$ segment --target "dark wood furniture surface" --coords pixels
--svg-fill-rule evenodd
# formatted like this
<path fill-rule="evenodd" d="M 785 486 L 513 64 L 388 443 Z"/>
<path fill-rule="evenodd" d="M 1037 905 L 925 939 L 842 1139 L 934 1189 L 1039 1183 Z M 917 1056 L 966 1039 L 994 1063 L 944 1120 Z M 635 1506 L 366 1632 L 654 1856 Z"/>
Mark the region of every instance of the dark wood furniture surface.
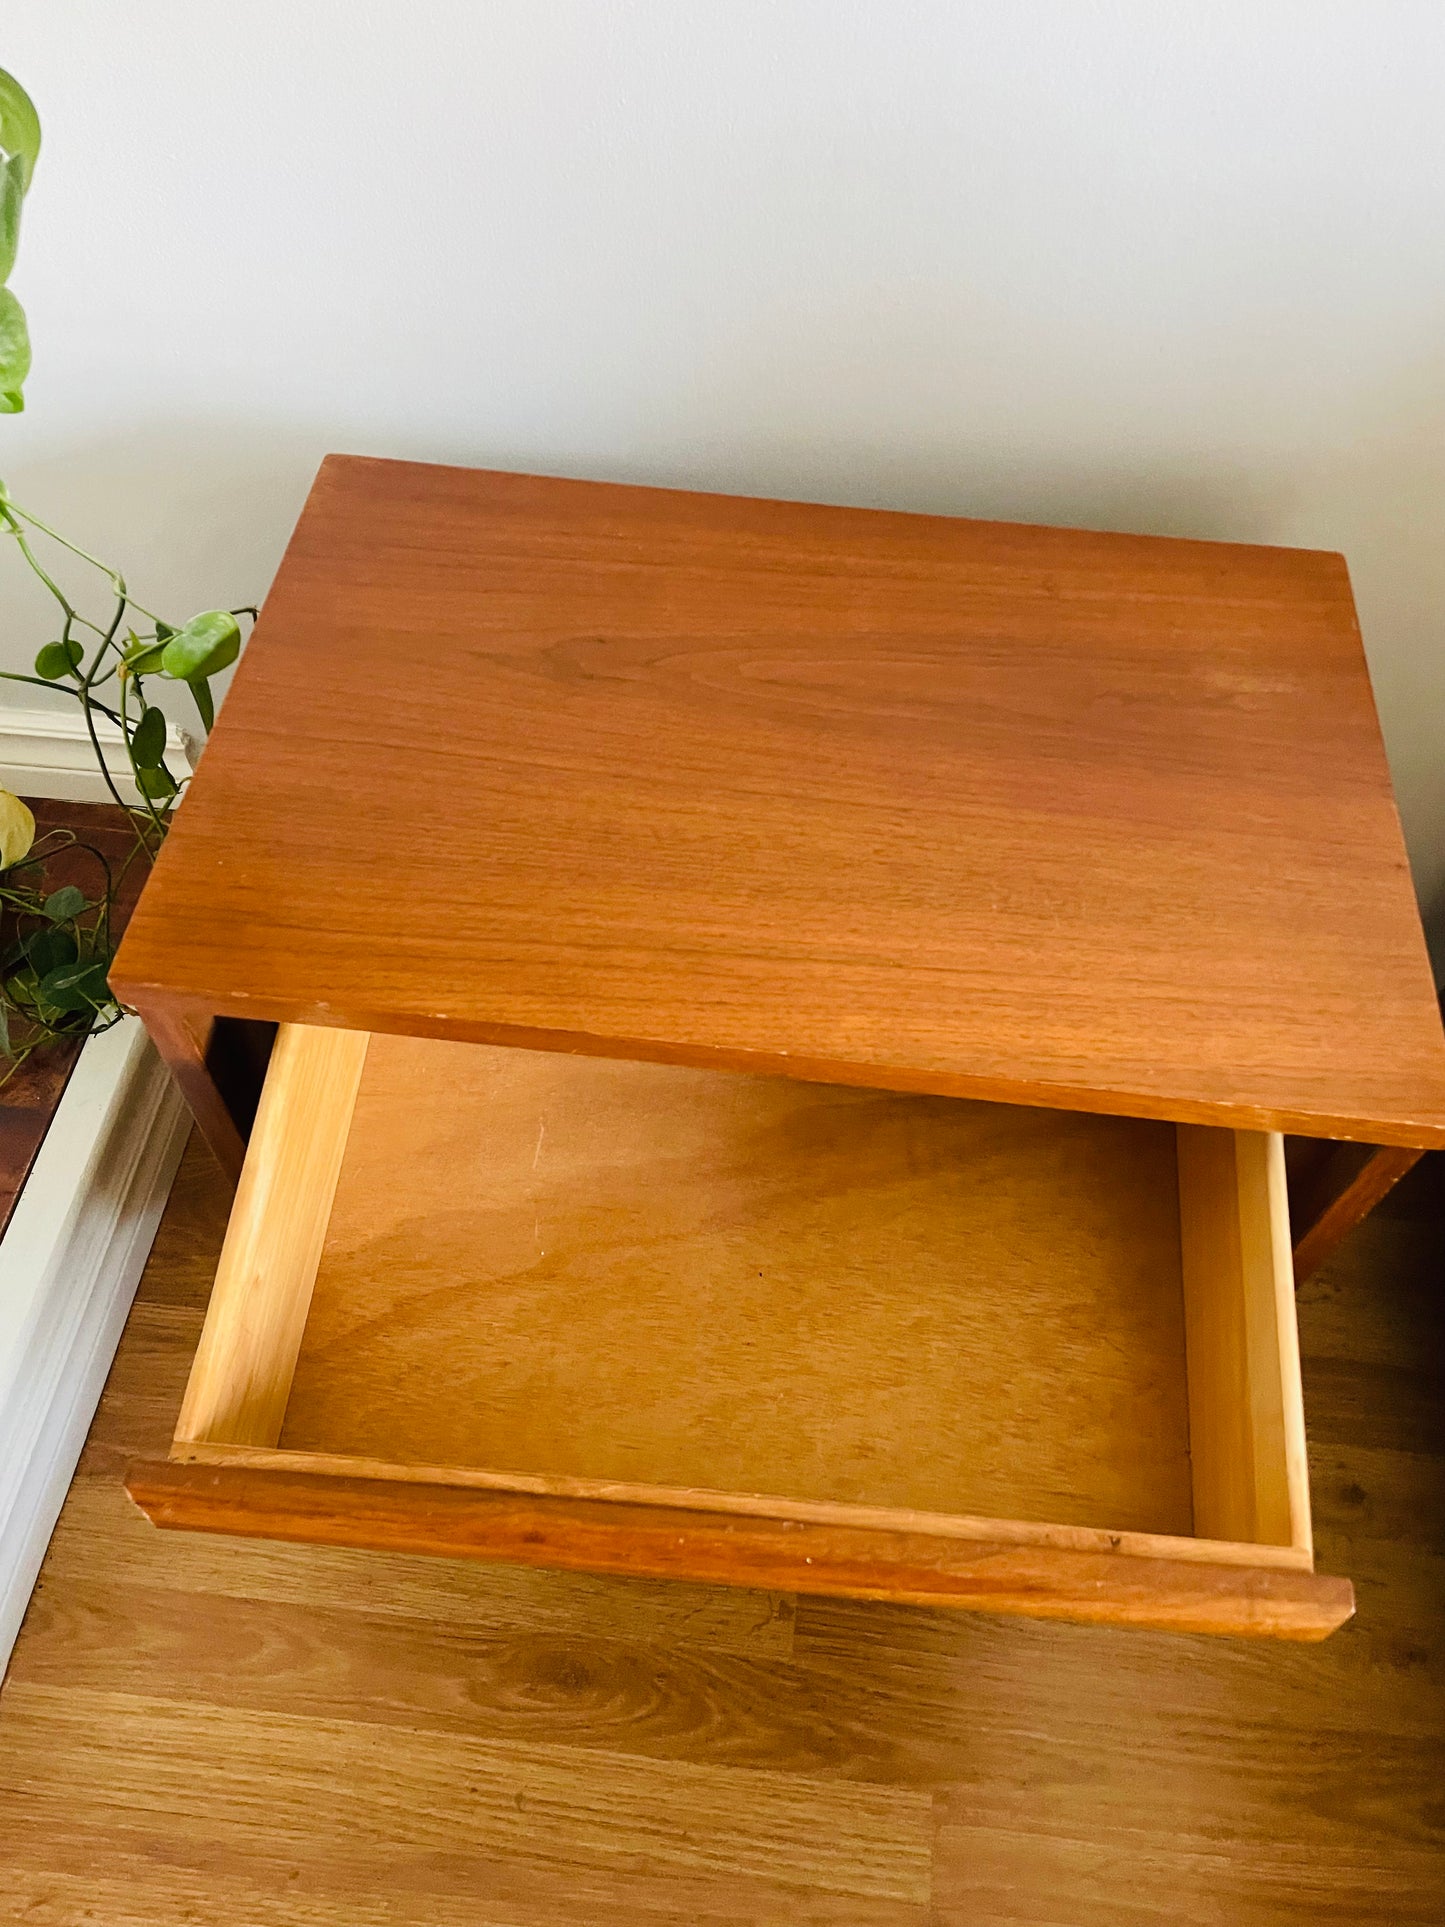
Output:
<path fill-rule="evenodd" d="M 1445 1050 L 1343 560 L 1332 554 L 994 524 L 336 457 L 324 464 L 183 811 L 124 944 L 113 981 L 145 1015 L 223 1158 L 236 1169 L 242 1140 L 205 1067 L 215 1018 L 285 1019 L 1417 1147 L 1445 1144 Z"/>

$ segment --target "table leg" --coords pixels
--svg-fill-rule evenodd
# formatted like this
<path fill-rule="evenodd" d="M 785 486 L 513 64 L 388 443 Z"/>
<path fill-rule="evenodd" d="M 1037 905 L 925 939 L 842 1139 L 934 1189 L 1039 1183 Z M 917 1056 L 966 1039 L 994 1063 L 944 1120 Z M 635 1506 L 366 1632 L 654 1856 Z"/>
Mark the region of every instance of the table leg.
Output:
<path fill-rule="evenodd" d="M 150 1001 L 137 1007 L 152 1040 L 171 1072 L 202 1133 L 221 1166 L 234 1183 L 239 1178 L 245 1151 L 243 1131 L 219 1084 L 212 1061 L 218 1022 L 212 1015 L 169 999 Z"/>
<path fill-rule="evenodd" d="M 1424 1154 L 1419 1150 L 1400 1147 L 1383 1147 L 1341 1142 L 1323 1147 L 1313 1162 L 1302 1169 L 1290 1189 L 1296 1283 L 1300 1283 L 1322 1265 L 1348 1233 L 1362 1221 Z"/>

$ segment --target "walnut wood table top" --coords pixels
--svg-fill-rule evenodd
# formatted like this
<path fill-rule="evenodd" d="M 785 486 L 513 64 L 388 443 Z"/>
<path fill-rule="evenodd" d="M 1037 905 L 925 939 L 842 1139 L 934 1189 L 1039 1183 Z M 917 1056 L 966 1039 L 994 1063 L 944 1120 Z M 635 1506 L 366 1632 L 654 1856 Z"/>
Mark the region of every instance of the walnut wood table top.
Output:
<path fill-rule="evenodd" d="M 1445 1144 L 1445 1049 L 1343 559 L 1333 554 L 1005 525 L 335 457 L 324 464 L 183 810 L 126 939 L 113 981 L 144 1010 L 277 1018 L 772 1072 L 843 1082 L 1410 1144 Z"/>

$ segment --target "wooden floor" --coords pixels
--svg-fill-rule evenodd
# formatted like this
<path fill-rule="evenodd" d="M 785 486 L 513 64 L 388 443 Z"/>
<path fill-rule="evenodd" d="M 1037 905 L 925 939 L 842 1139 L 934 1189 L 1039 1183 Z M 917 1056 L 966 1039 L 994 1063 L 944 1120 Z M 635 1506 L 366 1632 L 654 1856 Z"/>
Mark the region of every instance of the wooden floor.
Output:
<path fill-rule="evenodd" d="M 1357 1581 L 1358 1620 L 1320 1648 L 1144 1635 L 161 1534 L 130 1508 L 119 1483 L 127 1457 L 167 1446 L 222 1229 L 227 1199 L 203 1153 L 189 1154 L 0 1698 L 0 1921 L 54 1927 L 538 1927 L 787 1922 L 962 1927 L 1431 1923 L 1445 1921 L 1445 1189 L 1440 1161 L 1427 1161 L 1301 1298 L 1320 1564 Z"/>

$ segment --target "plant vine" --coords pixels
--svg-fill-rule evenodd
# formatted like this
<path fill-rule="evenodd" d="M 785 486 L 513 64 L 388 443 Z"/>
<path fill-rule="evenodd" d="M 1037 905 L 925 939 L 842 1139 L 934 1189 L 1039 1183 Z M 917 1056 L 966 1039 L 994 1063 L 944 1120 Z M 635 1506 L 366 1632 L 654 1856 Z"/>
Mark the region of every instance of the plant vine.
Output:
<path fill-rule="evenodd" d="M 206 610 L 177 625 L 166 621 L 133 597 L 123 576 L 15 501 L 0 481 L 0 534 L 51 598 L 55 631 L 36 653 L 32 673 L 0 670 L 0 679 L 62 693 L 77 703 L 104 785 L 132 831 L 131 846 L 117 864 L 74 830 L 52 830 L 36 839 L 34 816 L 22 799 L 0 789 L 0 1089 L 38 1048 L 115 1024 L 123 1013 L 108 984 L 119 898 L 134 865 L 154 863 L 190 774 L 171 765 L 168 716 L 151 698 L 147 683 L 185 684 L 205 733 L 215 720 L 211 679 L 235 661 L 255 607 Z M 31 355 L 26 317 L 8 282 L 18 246 L 20 215 L 40 149 L 40 122 L 33 104 L 17 80 L 0 69 L 0 414 L 21 412 Z M 61 574 L 78 561 L 105 590 L 99 618 L 62 586 Z M 52 888 L 52 865 L 66 853 L 77 853 L 91 887 L 68 881 Z M 125 759 L 118 781 L 107 747 Z"/>

